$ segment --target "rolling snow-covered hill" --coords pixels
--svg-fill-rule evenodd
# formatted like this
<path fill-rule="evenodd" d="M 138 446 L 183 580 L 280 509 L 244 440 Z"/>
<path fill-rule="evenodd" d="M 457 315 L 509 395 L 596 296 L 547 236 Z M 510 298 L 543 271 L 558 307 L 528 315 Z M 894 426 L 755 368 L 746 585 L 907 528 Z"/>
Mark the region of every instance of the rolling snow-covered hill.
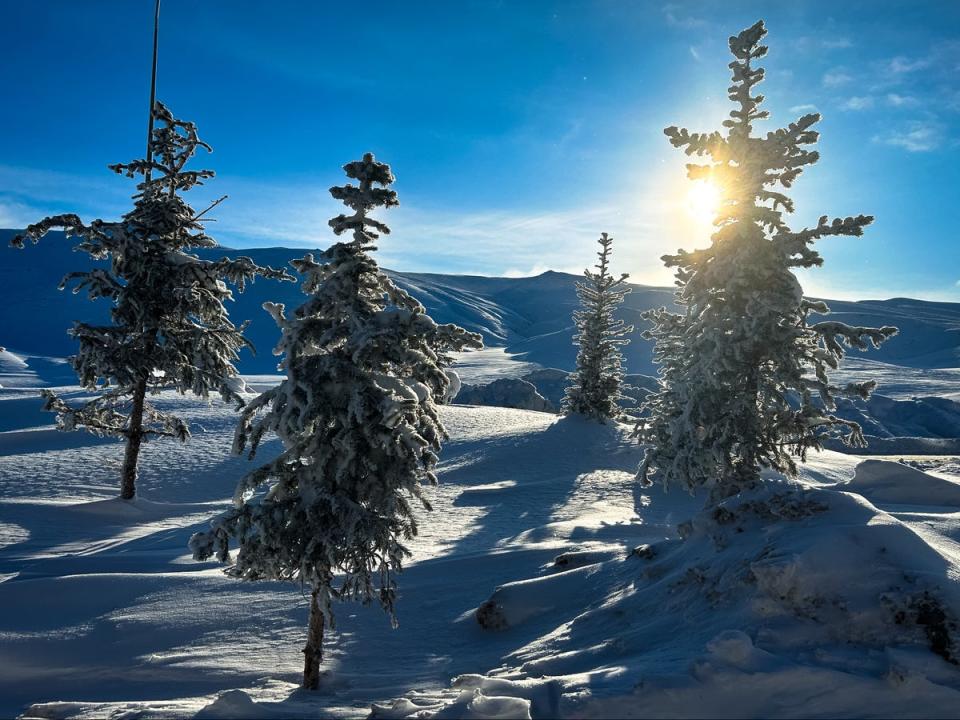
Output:
<path fill-rule="evenodd" d="M 854 352 L 837 375 L 838 381 L 876 379 L 879 386 L 873 401 L 842 401 L 839 414 L 862 423 L 870 441 L 870 452 L 882 454 L 913 453 L 939 454 L 960 452 L 960 311 L 960 304 L 899 298 L 881 301 L 828 301 L 836 318 L 856 325 L 897 325 L 902 332 L 880 349 L 861 356 Z M 457 367 L 468 386 L 461 402 L 541 409 L 542 399 L 503 400 L 497 388 L 475 387 L 498 379 L 527 377 L 541 367 L 572 371 L 575 361 L 571 315 L 577 305 L 574 275 L 549 271 L 535 277 L 511 278 L 392 272 L 393 279 L 419 299 L 437 322 L 453 322 L 483 335 L 488 350 L 463 355 Z M 75 382 L 71 368 L 61 360 L 75 351 L 75 343 L 66 332 L 75 318 L 95 322 L 106 318 L 107 303 L 57 289 L 61 276 L 92 263 L 85 254 L 72 252 L 72 243 L 58 232 L 21 251 L 7 246 L 14 231 L 0 229 L 0 298 L 0 345 L 14 352 L 0 362 L 27 364 L 4 378 L 8 386 L 70 385 Z M 266 299 L 295 306 L 303 302 L 298 283 L 260 280 L 236 296 L 230 311 L 235 322 L 251 321 L 247 333 L 257 349 L 257 355 L 242 350 L 239 370 L 247 376 L 275 374 L 278 359 L 271 354 L 279 332 L 261 305 Z M 639 315 L 648 308 L 672 303 L 672 289 L 634 285 L 621 310 L 624 319 L 642 329 L 646 324 Z M 634 385 L 648 388 L 656 371 L 652 363 L 652 343 L 639 337 L 639 329 L 625 350 L 627 370 L 634 375 Z M 282 267 L 308 250 L 284 248 L 242 250 L 218 249 L 201 253 L 209 258 L 247 254 L 260 264 Z M 531 381 L 554 409 L 559 406 L 567 380 L 540 376 Z"/>
<path fill-rule="evenodd" d="M 738 717 L 955 717 L 960 699 L 958 586 L 960 474 L 953 458 L 923 458 L 912 466 L 827 452 L 815 455 L 797 484 L 771 478 L 762 492 L 729 500 L 710 513 L 698 512 L 702 497 L 638 488 L 633 475 L 642 453 L 626 427 L 506 408 L 451 406 L 440 409 L 451 436 L 443 451 L 439 486 L 425 489 L 435 511 L 417 511 L 420 535 L 409 543 L 413 556 L 400 580 L 399 629 L 376 607 L 337 603 L 337 627 L 328 634 L 321 686 L 316 693 L 297 689 L 308 604 L 294 583 L 244 582 L 226 578 L 217 563 L 190 560 L 187 539 L 228 504 L 236 481 L 251 464 L 229 452 L 236 415 L 230 406 L 164 393 L 156 401 L 187 416 L 195 431 L 188 444 L 152 442 L 144 449 L 139 498 L 129 503 L 115 499 L 121 446 L 81 432 L 56 432 L 40 414 L 32 392 L 10 388 L 0 395 L 0 716 L 63 718 L 314 717 L 377 718 Z"/>
<path fill-rule="evenodd" d="M 534 277 L 510 278 L 393 272 L 396 281 L 421 301 L 438 322 L 452 322 L 483 334 L 487 346 L 503 347 L 517 358 L 543 366 L 571 370 L 575 359 L 571 315 L 577 304 L 574 287 L 578 276 L 550 271 Z M 90 266 L 88 256 L 71 252 L 72 244 L 60 233 L 53 233 L 22 251 L 7 247 L 13 230 L 0 230 L 0 345 L 21 353 L 58 358 L 73 353 L 76 344 L 65 334 L 74 319 L 93 321 L 106 317 L 106 303 L 89 303 L 84 296 L 56 290 L 64 273 Z M 897 325 L 902 333 L 869 356 L 870 360 L 900 366 L 928 369 L 960 367 L 960 304 L 898 298 L 880 301 L 828 301 L 835 319 L 858 325 Z M 277 362 L 270 352 L 279 336 L 271 318 L 260 308 L 265 299 L 298 305 L 302 300 L 297 284 L 260 280 L 237 298 L 230 310 L 235 322 L 250 320 L 248 335 L 258 350 L 256 357 L 244 352 L 239 369 L 245 373 L 272 373 Z M 624 319 L 640 328 L 646 326 L 639 314 L 648 308 L 672 304 L 672 289 L 634 285 L 621 310 Z M 265 248 L 244 250 L 218 249 L 201 253 L 205 257 L 248 255 L 259 263 L 279 267 L 307 252 L 301 249 Z M 637 337 L 625 350 L 628 372 L 650 375 L 655 371 L 651 361 L 652 344 Z"/>

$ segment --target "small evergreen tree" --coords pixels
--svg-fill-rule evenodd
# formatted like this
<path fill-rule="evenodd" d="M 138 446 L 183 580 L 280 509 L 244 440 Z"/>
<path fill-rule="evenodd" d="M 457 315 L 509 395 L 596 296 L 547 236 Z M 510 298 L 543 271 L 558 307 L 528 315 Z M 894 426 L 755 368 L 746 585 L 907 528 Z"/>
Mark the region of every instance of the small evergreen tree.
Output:
<path fill-rule="evenodd" d="M 724 123 L 727 133 L 695 134 L 672 126 L 664 131 L 673 145 L 690 155 L 709 156 L 711 163 L 687 165 L 690 179 L 709 179 L 721 188 L 724 200 L 715 220 L 716 229 L 709 248 L 664 256 L 665 264 L 676 269 L 678 315 L 662 308 L 646 314 L 655 326 L 643 336 L 656 341 L 655 359 L 660 365 L 661 387 L 644 405 L 649 416 L 638 425 L 638 436 L 650 445 L 638 474 L 644 482 L 656 471 L 665 484 L 677 483 L 690 490 L 707 485 L 715 501 L 757 483 L 762 468 L 770 467 L 791 476 L 797 472 L 794 456 L 804 459 L 809 448 L 821 449 L 823 437 L 839 435 L 852 447 L 866 444 L 860 426 L 832 414 L 837 394 L 867 397 L 875 385 L 872 381 L 838 387 L 830 382 L 827 371 L 837 368 L 847 346 L 862 349 L 878 345 L 898 332 L 894 327 L 872 328 L 852 327 L 836 321 L 810 322 L 810 313 L 827 314 L 826 304 L 806 299 L 791 268 L 821 266 L 822 258 L 811 246 L 814 241 L 830 235 L 859 236 L 873 218 L 862 215 L 831 221 L 822 216 L 816 227 L 793 232 L 782 217 L 795 209 L 790 197 L 773 187 L 789 188 L 807 165 L 817 162 L 818 153 L 803 147 L 815 143 L 819 135 L 812 128 L 821 116 L 809 113 L 787 127 L 754 137 L 753 122 L 769 116 L 759 108 L 764 96 L 751 94 L 765 72 L 752 64 L 768 51 L 760 42 L 766 32 L 762 21 L 729 40 L 733 82 L 728 95 L 737 106 Z"/>
<path fill-rule="evenodd" d="M 151 136 L 151 158 L 109 166 L 115 173 L 142 177 L 132 210 L 116 223 L 97 219 L 86 225 L 75 213 L 48 217 L 13 238 L 12 245 L 22 249 L 27 238 L 35 243 L 49 231 L 58 228 L 81 239 L 76 248 L 97 260 L 109 259 L 110 267 L 70 273 L 61 281 L 60 290 L 75 281 L 73 292 L 86 291 L 91 300 L 105 298 L 111 302 L 111 324 L 99 326 L 77 321 L 70 332 L 81 346 L 71 361 L 82 387 L 97 393 L 97 397 L 76 409 L 51 390 L 43 391 L 46 410 L 56 411 L 60 430 L 85 429 L 98 435 L 122 438 L 126 446 L 121 478 L 121 498 L 134 498 L 138 459 L 143 441 L 164 435 L 186 441 L 190 430 L 181 418 L 159 410 L 145 400 L 147 395 L 168 387 L 207 398 L 212 390 L 220 393 L 224 400 L 244 404 L 235 388 L 235 363 L 241 346 L 252 347 L 229 318 L 223 302 L 232 298 L 227 282 L 241 289 L 258 275 L 293 280 L 287 273 L 258 266 L 248 257 L 204 262 L 188 251 L 217 245 L 205 232 L 202 218 L 179 195 L 215 175 L 211 170 L 185 170 L 185 165 L 199 148 L 211 149 L 199 139 L 194 123 L 177 120 L 161 102 L 154 106 L 155 127 Z"/>
<path fill-rule="evenodd" d="M 227 574 L 244 579 L 290 579 L 310 588 L 310 612 L 302 686 L 313 690 L 318 686 L 324 626 L 332 623 L 332 599 L 371 601 L 375 596 L 394 622 L 395 580 L 408 551 L 402 542 L 416 535 L 417 526 L 409 499 L 416 499 L 429 509 L 420 484 L 437 482 L 433 470 L 444 434 L 434 399 L 444 397 L 449 381 L 443 367 L 450 363 L 449 351 L 482 347 L 480 336 L 453 325 L 436 325 L 417 301 L 395 285 L 370 256 L 374 240 L 390 229 L 367 215 L 372 209 L 398 205 L 390 168 L 369 154 L 344 166 L 347 176 L 360 182 L 331 188 L 331 194 L 355 212 L 329 221 L 336 235 L 352 230 L 353 242 L 338 242 L 315 260 L 312 254 L 291 263 L 301 275 L 308 300 L 288 316 L 283 305 L 265 304 L 283 333 L 275 352 L 284 356 L 285 381 L 245 406 L 237 431 L 234 450 L 254 456 L 264 433 L 273 432 L 282 440 L 283 452 L 240 480 L 232 509 L 213 520 L 210 531 L 194 535 L 190 542 L 195 559 L 203 560 L 215 555 L 222 562 L 231 562 Z M 239 548 L 232 562 L 229 554 L 229 539 L 236 538 Z"/>
<path fill-rule="evenodd" d="M 619 402 L 622 398 L 623 360 L 620 348 L 630 343 L 626 336 L 634 330 L 613 315 L 631 289 L 626 284 L 628 273 L 616 278 L 609 273 L 609 262 L 613 239 L 603 232 L 598 242 L 601 247 L 598 253 L 597 273 L 588 269 L 584 271 L 585 281 L 577 282 L 576 289 L 581 308 L 572 315 L 577 331 L 573 341 L 578 347 L 576 369 L 571 378 L 571 384 L 566 390 L 561 410 L 567 414 L 576 413 L 602 422 L 620 417 L 622 412 Z"/>

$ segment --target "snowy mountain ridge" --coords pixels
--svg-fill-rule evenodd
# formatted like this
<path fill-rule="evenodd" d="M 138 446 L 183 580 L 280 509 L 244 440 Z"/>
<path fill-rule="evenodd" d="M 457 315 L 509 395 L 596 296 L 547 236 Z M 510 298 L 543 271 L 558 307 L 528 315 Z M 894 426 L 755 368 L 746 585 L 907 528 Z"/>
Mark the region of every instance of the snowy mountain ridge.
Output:
<path fill-rule="evenodd" d="M 502 347 L 521 360 L 572 371 L 575 358 L 571 315 L 576 306 L 575 285 L 580 276 L 551 271 L 533 277 L 511 278 L 390 271 L 396 282 L 423 303 L 432 317 L 439 322 L 452 322 L 483 335 L 487 347 Z M 87 258 L 71 252 L 72 242 L 53 232 L 39 244 L 20 251 L 6 247 L 14 230 L 0 230 L 0 289 L 12 301 L 0 305 L 0 345 L 19 352 L 50 357 L 62 357 L 74 353 L 76 343 L 65 333 L 75 318 L 93 321 L 106 316 L 106 303 L 89 303 L 85 296 L 56 290 L 62 275 L 87 266 Z M 870 360 L 913 368 L 934 369 L 960 367 L 960 303 L 935 302 L 904 298 L 883 300 L 849 301 L 828 300 L 833 318 L 854 325 L 897 325 L 901 334 L 870 354 Z M 239 368 L 244 373 L 274 372 L 277 363 L 271 352 L 278 338 L 274 323 L 260 305 L 268 300 L 297 306 L 303 300 L 298 285 L 260 280 L 237 296 L 230 310 L 235 322 L 251 321 L 247 333 L 257 349 L 257 354 L 242 353 Z M 639 316 L 646 309 L 672 304 L 673 288 L 632 285 L 621 312 L 623 319 L 639 328 L 633 342 L 625 348 L 626 366 L 629 373 L 653 374 L 652 344 L 639 338 L 639 331 L 647 325 Z M 276 247 L 238 250 L 219 248 L 201 253 L 206 258 L 249 256 L 259 264 L 281 267 L 311 250 Z M 22 311 L 26 307 L 34 310 L 28 315 Z"/>

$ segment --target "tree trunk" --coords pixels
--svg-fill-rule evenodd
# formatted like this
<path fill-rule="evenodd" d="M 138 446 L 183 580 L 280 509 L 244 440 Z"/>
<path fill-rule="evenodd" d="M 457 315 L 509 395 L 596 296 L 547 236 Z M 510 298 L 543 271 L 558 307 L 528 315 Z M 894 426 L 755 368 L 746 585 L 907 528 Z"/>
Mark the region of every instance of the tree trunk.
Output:
<path fill-rule="evenodd" d="M 120 498 L 127 500 L 133 499 L 136 493 L 135 486 L 137 475 L 137 469 L 138 459 L 143 437 L 143 418 L 146 388 L 146 379 L 138 382 L 134 389 L 133 402 L 128 429 L 125 454 L 122 472 Z"/>
<path fill-rule="evenodd" d="M 319 589 L 315 588 L 311 594 L 308 634 L 307 643 L 303 650 L 305 657 L 302 687 L 309 690 L 316 690 L 319 685 L 320 665 L 322 661 L 322 648 L 325 620 L 323 612 L 318 604 L 317 597 Z"/>

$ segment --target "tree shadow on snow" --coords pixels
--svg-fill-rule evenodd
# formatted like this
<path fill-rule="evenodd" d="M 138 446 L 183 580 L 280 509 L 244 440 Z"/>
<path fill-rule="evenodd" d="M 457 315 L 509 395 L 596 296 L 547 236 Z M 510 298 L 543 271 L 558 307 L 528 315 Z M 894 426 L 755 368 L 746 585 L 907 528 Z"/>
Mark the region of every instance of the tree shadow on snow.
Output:
<path fill-rule="evenodd" d="M 564 507 L 575 493 L 582 476 L 602 469 L 634 473 L 637 460 L 637 447 L 616 425 L 604 425 L 575 416 L 561 418 L 542 431 L 521 433 L 482 441 L 482 452 L 475 454 L 460 452 L 449 471 L 441 466 L 440 483 L 463 485 L 464 489 L 454 502 L 455 507 L 480 507 L 486 510 L 473 524 L 470 530 L 451 547 L 448 554 L 461 554 L 493 550 L 504 541 L 526 531 L 536 533 L 551 521 L 565 519 Z M 448 457 L 460 448 L 452 443 L 443 454 Z"/>

